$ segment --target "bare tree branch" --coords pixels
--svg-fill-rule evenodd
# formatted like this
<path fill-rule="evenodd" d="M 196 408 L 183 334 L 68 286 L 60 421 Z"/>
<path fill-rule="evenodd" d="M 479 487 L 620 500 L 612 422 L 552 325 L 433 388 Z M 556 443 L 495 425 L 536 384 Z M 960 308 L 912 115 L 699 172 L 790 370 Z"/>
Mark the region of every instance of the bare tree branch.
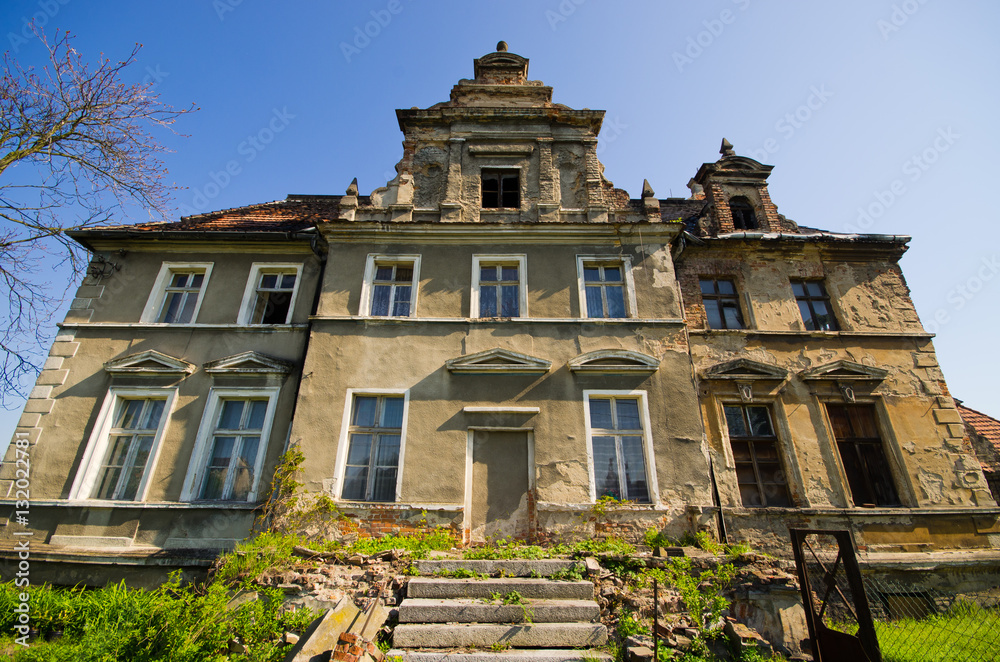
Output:
<path fill-rule="evenodd" d="M 122 79 L 142 48 L 137 44 L 124 60 L 116 62 L 102 57 L 91 67 L 73 47 L 71 33 L 56 33 L 51 42 L 37 26 L 33 31 L 48 52 L 48 62 L 39 70 L 19 64 L 9 52 L 5 53 L 0 71 L 0 301 L 7 304 L 0 314 L 0 406 L 12 406 L 21 397 L 44 360 L 51 317 L 67 294 L 66 289 L 46 283 L 43 274 L 51 274 L 53 263 L 71 264 L 76 278 L 86 263 L 82 249 L 68 238 L 64 231 L 124 222 L 127 207 L 139 207 L 155 218 L 167 219 L 171 194 L 175 187 L 164 183 L 165 169 L 159 156 L 168 150 L 149 132 L 170 127 L 181 116 L 197 109 L 193 107 L 178 110 L 161 102 L 151 83 L 126 84 Z"/>

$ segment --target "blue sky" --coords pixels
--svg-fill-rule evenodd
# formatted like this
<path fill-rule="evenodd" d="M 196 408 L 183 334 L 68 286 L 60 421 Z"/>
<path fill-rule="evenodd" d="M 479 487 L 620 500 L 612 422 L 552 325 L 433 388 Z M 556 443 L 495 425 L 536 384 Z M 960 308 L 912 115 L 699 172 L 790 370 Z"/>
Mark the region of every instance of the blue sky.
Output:
<path fill-rule="evenodd" d="M 194 103 L 202 109 L 178 122 L 179 135 L 157 134 L 174 151 L 165 158 L 169 180 L 184 188 L 174 197 L 179 215 L 282 199 L 289 193 L 341 194 L 355 176 L 364 194 L 391 178 L 402 151 L 394 110 L 443 102 L 457 79 L 472 77 L 472 61 L 506 39 L 511 51 L 531 59 L 529 76 L 552 86 L 556 102 L 607 111 L 600 147 L 606 177 L 637 198 L 645 177 L 659 196 L 687 196 L 686 184 L 702 162 L 716 160 L 723 135 L 735 144 L 736 152 L 775 166 L 769 191 L 780 212 L 804 225 L 831 230 L 911 235 L 913 239 L 902 265 L 921 319 L 937 335 L 935 345 L 952 393 L 973 407 L 1000 416 L 1000 360 L 995 346 L 1000 272 L 1000 225 L 994 199 L 1000 99 L 1000 4 L 983 0 L 845 0 L 835 3 L 716 0 L 697 2 L 609 2 L 594 0 L 486 3 L 383 0 L 350 3 L 242 0 L 131 2 L 67 0 L 6 0 L 0 9 L 2 43 L 24 63 L 40 63 L 41 45 L 17 37 L 27 19 L 76 34 L 75 46 L 87 59 L 125 57 L 137 41 L 144 45 L 131 75 L 153 81 L 163 100 L 179 108 Z M 18 414 L 0 412 L 0 439 L 9 439 Z"/>

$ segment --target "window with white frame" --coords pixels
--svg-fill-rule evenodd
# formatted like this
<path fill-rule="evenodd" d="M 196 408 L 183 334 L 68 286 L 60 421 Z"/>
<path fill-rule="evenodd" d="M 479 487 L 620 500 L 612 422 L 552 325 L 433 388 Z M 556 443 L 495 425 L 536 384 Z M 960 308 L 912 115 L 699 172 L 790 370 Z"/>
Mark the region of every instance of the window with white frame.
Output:
<path fill-rule="evenodd" d="M 527 313 L 525 278 L 526 255 L 476 255 L 473 261 L 472 317 L 485 318 L 512 318 L 525 317 Z"/>
<path fill-rule="evenodd" d="M 648 430 L 648 416 L 644 398 L 639 394 L 616 394 L 594 393 L 586 395 L 586 419 L 591 449 L 594 492 L 595 498 L 609 496 L 619 500 L 633 501 L 639 503 L 650 503 L 653 491 L 650 485 L 646 457 L 651 445 Z"/>
<path fill-rule="evenodd" d="M 169 263 L 163 263 L 141 317 L 142 322 L 169 324 L 190 324 L 196 321 L 212 268 L 212 263 Z"/>
<path fill-rule="evenodd" d="M 631 264 L 629 259 L 620 257 L 578 256 L 578 280 L 581 304 L 581 316 L 587 318 L 625 318 L 635 316 L 636 303 L 634 287 L 631 274 Z"/>
<path fill-rule="evenodd" d="M 241 309 L 240 321 L 244 324 L 261 325 L 284 324 L 290 323 L 300 278 L 301 264 L 269 264 L 255 263 L 252 267 L 249 281 L 245 291 Z"/>
<path fill-rule="evenodd" d="M 143 500 L 174 397 L 174 389 L 112 389 L 105 401 L 84 455 L 80 470 L 70 492 L 70 499 L 92 499 L 130 501 Z"/>
<path fill-rule="evenodd" d="M 278 389 L 235 389 L 212 389 L 199 431 L 191 466 L 182 499 L 213 501 L 254 501 L 258 490 L 261 467 L 264 459 L 276 402 Z"/>
<path fill-rule="evenodd" d="M 406 403 L 406 394 L 375 394 L 357 392 L 349 394 L 350 407 L 347 431 L 347 453 L 344 461 L 343 482 L 340 497 L 345 500 L 380 502 L 393 502 L 396 498 L 402 448 Z"/>
<path fill-rule="evenodd" d="M 393 317 L 411 317 L 415 309 L 417 285 L 419 281 L 419 256 L 387 256 L 369 255 L 362 295 L 362 315 Z"/>

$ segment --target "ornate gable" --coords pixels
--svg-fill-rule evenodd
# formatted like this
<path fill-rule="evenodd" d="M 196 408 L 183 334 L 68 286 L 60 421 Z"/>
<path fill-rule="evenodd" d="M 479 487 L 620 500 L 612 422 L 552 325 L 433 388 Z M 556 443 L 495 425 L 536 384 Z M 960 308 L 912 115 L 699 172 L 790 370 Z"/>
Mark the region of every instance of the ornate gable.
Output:
<path fill-rule="evenodd" d="M 803 371 L 799 375 L 804 380 L 833 380 L 838 381 L 851 380 L 882 381 L 887 375 L 889 371 L 845 360 L 839 360 Z"/>
<path fill-rule="evenodd" d="M 469 374 L 544 374 L 552 367 L 550 361 L 500 348 L 493 349 L 448 360 L 445 365 L 450 372 Z"/>

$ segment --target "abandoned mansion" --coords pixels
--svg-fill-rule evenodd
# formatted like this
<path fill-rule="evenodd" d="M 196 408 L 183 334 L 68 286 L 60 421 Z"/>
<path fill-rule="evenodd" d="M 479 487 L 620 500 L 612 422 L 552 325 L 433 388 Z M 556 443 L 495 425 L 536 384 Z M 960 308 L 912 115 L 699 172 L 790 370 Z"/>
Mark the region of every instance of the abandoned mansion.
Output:
<path fill-rule="evenodd" d="M 552 88 L 528 78 L 528 61 L 501 45 L 474 62 L 474 79 L 459 80 L 444 103 L 396 112 L 404 143 L 394 179 L 364 196 L 353 182 L 342 195 L 304 195 L 160 223 L 99 227 L 70 233 L 93 257 L 27 402 L 0 478 L 0 552 L 10 558 L 15 532 L 16 452 L 30 449 L 32 555 L 35 560 L 179 565 L 209 551 L 227 549 L 250 533 L 281 459 L 292 448 L 303 456 L 295 474 L 306 504 L 325 494 L 329 519 L 324 535 L 376 535 L 446 527 L 466 543 L 506 537 L 552 541 L 606 534 L 638 538 L 650 527 L 673 536 L 700 530 L 781 553 L 792 527 L 850 529 L 864 554 L 951 551 L 985 554 L 1000 547 L 999 513 L 899 267 L 909 236 L 834 233 L 797 224 L 779 213 L 767 190 L 771 167 L 741 156 L 724 140 L 719 160 L 696 168 L 686 198 L 658 198 L 647 183 L 636 198 L 605 179 L 596 149 L 604 112 L 553 103 Z"/>

